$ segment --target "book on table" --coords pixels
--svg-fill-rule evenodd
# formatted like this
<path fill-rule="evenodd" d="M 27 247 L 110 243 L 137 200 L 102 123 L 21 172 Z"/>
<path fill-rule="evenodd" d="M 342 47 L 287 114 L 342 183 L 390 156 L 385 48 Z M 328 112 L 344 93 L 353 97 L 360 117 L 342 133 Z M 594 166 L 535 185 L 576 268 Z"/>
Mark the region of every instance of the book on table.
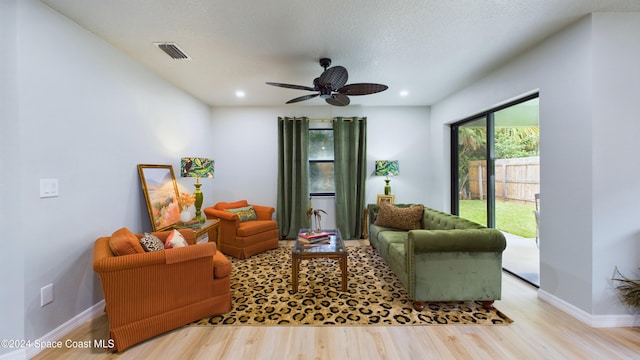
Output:
<path fill-rule="evenodd" d="M 330 244 L 330 238 L 324 238 L 326 239 L 322 239 L 316 240 L 312 242 L 305 242 L 306 240 L 299 239 L 300 242 L 305 248 L 312 247 L 320 246 Z"/>
<path fill-rule="evenodd" d="M 325 232 L 321 232 L 323 233 L 314 233 L 310 234 L 304 233 L 299 233 L 298 238 L 298 239 L 301 243 L 308 244 L 318 244 L 329 243 L 330 241 L 330 234 Z"/>
<path fill-rule="evenodd" d="M 312 239 L 329 237 L 331 234 L 327 232 L 317 232 L 319 233 L 313 232 L 308 233 L 306 232 L 301 232 L 300 234 L 299 232 L 299 237 L 302 237 L 306 239 Z"/>

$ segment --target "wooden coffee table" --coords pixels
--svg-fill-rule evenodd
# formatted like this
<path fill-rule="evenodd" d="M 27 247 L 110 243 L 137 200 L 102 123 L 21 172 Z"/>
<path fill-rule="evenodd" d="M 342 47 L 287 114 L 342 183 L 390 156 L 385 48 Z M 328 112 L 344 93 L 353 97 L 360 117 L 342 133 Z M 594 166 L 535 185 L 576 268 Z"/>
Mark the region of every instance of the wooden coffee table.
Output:
<path fill-rule="evenodd" d="M 337 259 L 341 270 L 342 280 L 342 286 L 341 291 L 347 292 L 347 253 L 345 245 L 340 233 L 339 229 L 323 229 L 322 231 L 330 234 L 330 242 L 326 244 L 311 246 L 307 246 L 296 239 L 295 243 L 292 250 L 292 289 L 294 293 L 298 291 L 298 279 L 300 262 L 305 259 L 320 258 Z M 303 229 L 298 232 L 300 233 L 308 231 L 308 229 Z"/>

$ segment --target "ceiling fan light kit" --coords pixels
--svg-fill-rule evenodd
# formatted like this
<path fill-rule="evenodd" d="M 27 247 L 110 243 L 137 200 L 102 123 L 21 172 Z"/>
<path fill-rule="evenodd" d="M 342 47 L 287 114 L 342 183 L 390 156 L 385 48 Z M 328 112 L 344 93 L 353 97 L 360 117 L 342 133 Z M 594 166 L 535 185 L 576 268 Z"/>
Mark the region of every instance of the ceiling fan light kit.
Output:
<path fill-rule="evenodd" d="M 344 106 L 349 105 L 350 101 L 349 96 L 356 96 L 373 94 L 387 90 L 388 86 L 380 84 L 370 83 L 361 83 L 345 85 L 348 79 L 348 73 L 345 67 L 339 66 L 329 67 L 331 63 L 331 59 L 327 58 L 320 58 L 319 63 L 324 69 L 323 73 L 313 81 L 314 87 L 270 82 L 266 82 L 266 84 L 274 86 L 298 90 L 303 90 L 317 92 L 314 94 L 309 94 L 292 99 L 286 102 L 288 104 L 294 103 L 318 97 L 323 98 L 328 104 L 336 106 Z"/>

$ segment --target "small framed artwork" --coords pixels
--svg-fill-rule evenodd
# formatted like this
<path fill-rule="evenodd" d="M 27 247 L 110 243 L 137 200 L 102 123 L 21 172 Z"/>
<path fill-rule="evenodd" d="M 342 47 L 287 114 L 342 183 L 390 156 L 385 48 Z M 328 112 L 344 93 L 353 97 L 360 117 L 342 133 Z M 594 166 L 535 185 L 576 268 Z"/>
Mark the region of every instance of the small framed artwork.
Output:
<path fill-rule="evenodd" d="M 153 165 L 139 164 L 138 169 L 139 175 L 146 201 L 153 231 L 161 231 L 171 228 L 175 223 L 179 221 L 180 209 L 178 202 L 179 193 L 172 165 Z"/>
<path fill-rule="evenodd" d="M 388 195 L 378 194 L 377 197 L 377 205 L 379 205 L 382 203 L 394 204 L 395 195 Z"/>

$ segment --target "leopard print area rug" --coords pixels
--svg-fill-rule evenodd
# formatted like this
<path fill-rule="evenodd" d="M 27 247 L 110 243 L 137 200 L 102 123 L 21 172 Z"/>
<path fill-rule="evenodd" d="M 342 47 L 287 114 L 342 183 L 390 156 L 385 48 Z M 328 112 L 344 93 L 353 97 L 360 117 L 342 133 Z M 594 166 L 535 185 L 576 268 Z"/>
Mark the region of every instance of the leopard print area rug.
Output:
<path fill-rule="evenodd" d="M 337 260 L 322 258 L 301 261 L 298 292 L 292 294 L 291 279 L 291 246 L 281 246 L 276 249 L 265 252 L 244 260 L 231 259 L 233 266 L 231 277 L 232 310 L 228 313 L 214 316 L 200 320 L 192 324 L 197 326 L 218 325 L 308 325 L 316 326 L 331 325 L 429 325 L 455 324 L 490 325 L 512 323 L 509 318 L 496 309 L 485 311 L 478 302 L 438 302 L 428 303 L 422 312 L 415 311 L 402 284 L 374 248 L 367 246 L 348 246 L 348 292 L 341 292 L 341 274 Z"/>

